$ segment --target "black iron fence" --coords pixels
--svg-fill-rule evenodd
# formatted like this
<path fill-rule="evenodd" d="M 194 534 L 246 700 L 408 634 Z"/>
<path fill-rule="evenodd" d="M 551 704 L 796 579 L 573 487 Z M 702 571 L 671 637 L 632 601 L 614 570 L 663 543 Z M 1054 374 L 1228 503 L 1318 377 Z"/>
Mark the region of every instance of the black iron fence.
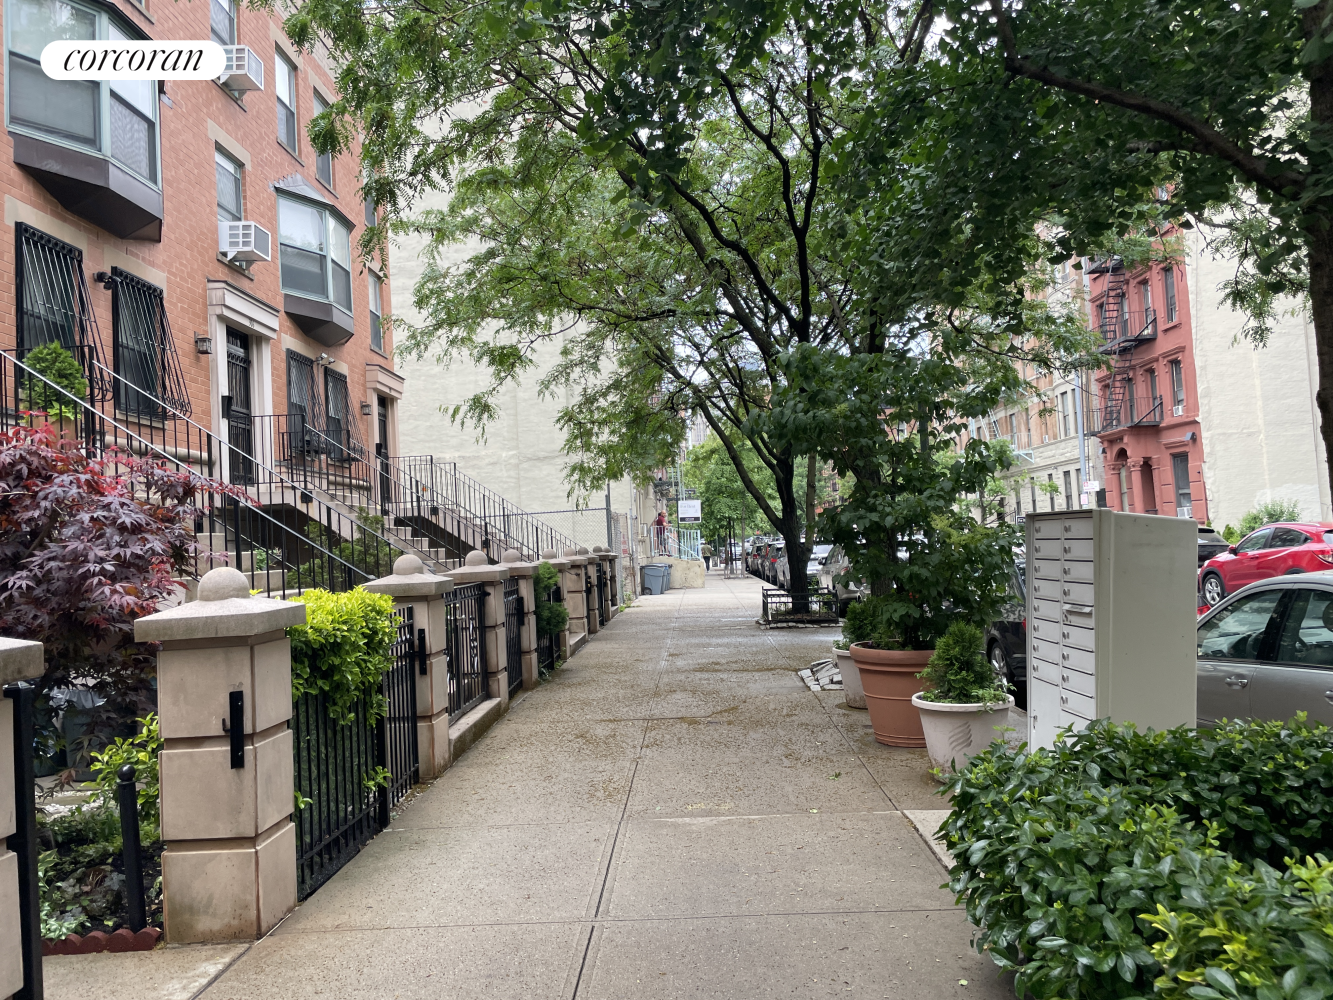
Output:
<path fill-rule="evenodd" d="M 593 574 L 589 571 L 589 567 L 585 566 L 583 575 L 585 583 L 584 590 L 587 632 L 591 634 L 597 614 L 593 601 L 594 589 Z"/>
<path fill-rule="evenodd" d="M 537 664 L 539 671 L 549 671 L 554 670 L 556 663 L 556 637 L 549 634 L 543 634 L 539 630 L 536 641 Z"/>
<path fill-rule="evenodd" d="M 389 822 L 391 808 L 404 797 L 420 776 L 416 737 L 416 678 L 424 636 L 416 631 L 410 609 L 399 620 L 393 667 L 385 674 L 379 694 L 384 699 L 383 714 L 374 722 L 373 697 L 365 696 L 353 703 L 344 718 L 336 716 L 323 693 L 306 693 L 294 699 L 292 720 L 297 808 L 293 817 L 297 833 L 298 898 L 306 899 L 357 854 Z"/>
<path fill-rule="evenodd" d="M 795 596 L 783 590 L 766 588 L 761 593 L 761 623 L 772 625 L 835 625 L 839 623 L 837 594 L 835 590 L 812 589 L 807 595 Z"/>
<path fill-rule="evenodd" d="M 506 660 L 508 687 L 511 696 L 522 687 L 522 645 L 521 636 L 525 611 L 518 578 L 506 579 L 503 590 Z"/>
<path fill-rule="evenodd" d="M 605 626 L 607 615 L 607 588 L 608 584 L 605 561 L 598 559 L 596 566 L 596 579 L 597 613 L 599 626 Z"/>
<path fill-rule="evenodd" d="M 18 875 L 18 919 L 23 970 L 23 987 L 13 996 L 25 1000 L 41 1000 L 43 994 L 41 921 L 38 872 L 38 856 L 41 850 L 38 838 L 34 790 L 34 735 L 36 687 L 24 681 L 3 687 L 3 697 L 12 702 L 12 728 L 14 760 L 13 780 L 15 815 L 15 833 L 8 838 L 8 847 L 16 856 Z M 0 802 L 0 811 L 7 805 Z"/>
<path fill-rule="evenodd" d="M 484 588 L 478 582 L 455 588 L 445 599 L 446 625 L 446 641 L 449 677 L 449 710 L 452 722 L 488 698 L 487 672 L 484 627 Z"/>

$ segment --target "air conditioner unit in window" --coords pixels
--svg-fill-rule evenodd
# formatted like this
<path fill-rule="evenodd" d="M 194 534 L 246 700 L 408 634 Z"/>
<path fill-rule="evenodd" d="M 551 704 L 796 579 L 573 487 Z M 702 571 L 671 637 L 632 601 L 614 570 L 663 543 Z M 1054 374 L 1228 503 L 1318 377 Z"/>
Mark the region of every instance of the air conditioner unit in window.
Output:
<path fill-rule="evenodd" d="M 263 65 L 256 53 L 245 45 L 222 46 L 226 55 L 225 70 L 217 82 L 235 92 L 263 91 Z"/>
<path fill-rule="evenodd" d="M 252 221 L 234 221 L 218 220 L 219 253 L 229 261 L 240 262 L 267 261 L 271 260 L 271 236 L 263 227 Z"/>
<path fill-rule="evenodd" d="M 1174 416 L 1182 416 L 1184 413 L 1184 405 L 1174 405 L 1172 411 Z"/>

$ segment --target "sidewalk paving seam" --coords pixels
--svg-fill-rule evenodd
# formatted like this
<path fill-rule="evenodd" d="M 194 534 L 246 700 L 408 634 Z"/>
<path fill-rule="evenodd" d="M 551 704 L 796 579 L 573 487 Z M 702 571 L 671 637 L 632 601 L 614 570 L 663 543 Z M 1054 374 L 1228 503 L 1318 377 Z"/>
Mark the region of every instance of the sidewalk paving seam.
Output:
<path fill-rule="evenodd" d="M 228 962 L 211 977 L 201 988 L 191 995 L 190 1000 L 197 1000 L 243 957 L 259 942 L 254 941 L 247 944 L 245 948 Z M 285 916 L 282 920 L 263 937 L 267 938 L 274 931 L 286 920 Z"/>

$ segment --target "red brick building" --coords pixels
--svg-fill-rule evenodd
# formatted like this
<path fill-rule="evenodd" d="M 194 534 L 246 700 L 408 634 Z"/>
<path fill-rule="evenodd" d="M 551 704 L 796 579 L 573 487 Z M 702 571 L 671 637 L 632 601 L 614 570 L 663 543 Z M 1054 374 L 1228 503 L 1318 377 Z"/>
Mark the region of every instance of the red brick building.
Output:
<path fill-rule="evenodd" d="M 6 0 L 5 133 L 0 139 L 0 185 L 4 192 L 3 236 L 0 240 L 0 348 L 19 355 L 51 339 L 96 357 L 118 376 L 116 405 L 137 386 L 219 437 L 264 454 L 286 414 L 295 414 L 360 455 L 395 451 L 396 402 L 402 390 L 379 320 L 391 303 L 386 276 L 357 258 L 356 242 L 376 214 L 361 196 L 358 151 L 337 157 L 317 156 L 306 135 L 307 122 L 334 97 L 334 79 L 323 53 L 300 53 L 287 41 L 279 19 L 230 0 Z M 229 51 L 228 73 L 221 82 L 112 83 L 51 81 L 36 62 L 45 43 L 58 38 L 216 40 Z"/>
<path fill-rule="evenodd" d="M 1090 292 L 1094 321 L 1103 336 L 1102 352 L 1110 358 L 1114 370 L 1100 374 L 1090 416 L 1091 428 L 1100 442 L 1108 507 L 1129 512 L 1186 516 L 1205 522 L 1210 517 L 1203 476 L 1204 457 L 1200 437 L 1199 400 L 1194 361 L 1194 340 L 1185 270 L 1179 263 L 1155 264 L 1129 271 L 1117 257 L 1093 265 L 1090 270 Z"/>

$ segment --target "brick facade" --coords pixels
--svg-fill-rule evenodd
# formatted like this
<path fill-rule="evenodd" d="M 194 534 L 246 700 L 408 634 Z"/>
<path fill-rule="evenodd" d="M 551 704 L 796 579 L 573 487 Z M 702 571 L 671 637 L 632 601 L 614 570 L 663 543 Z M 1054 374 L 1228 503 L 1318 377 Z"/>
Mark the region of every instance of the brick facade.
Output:
<path fill-rule="evenodd" d="M 157 112 L 160 140 L 161 240 L 120 239 L 63 206 L 30 170 L 15 163 L 16 142 L 33 133 L 14 124 L 6 81 L 6 133 L 0 137 L 0 185 L 4 192 L 3 233 L 0 237 L 0 349 L 16 348 L 16 224 L 22 222 L 81 249 L 104 359 L 109 366 L 113 358 L 111 295 L 93 276 L 117 266 L 164 290 L 167 313 L 194 420 L 220 436 L 227 434 L 219 399 L 227 394 L 226 327 L 249 335 L 254 377 L 252 410 L 255 414 L 286 413 L 286 350 L 317 358 L 323 353 L 328 367 L 348 377 L 349 413 L 369 451 L 378 443 L 376 394 L 384 396 L 390 420 L 388 449 L 395 447 L 396 398 L 401 395 L 401 380 L 393 372 L 388 332 L 382 353 L 372 350 L 367 270 L 355 251 L 367 217 L 359 182 L 359 147 L 333 160 L 331 187 L 317 179 L 315 156 L 306 134 L 317 91 L 327 100 L 335 94 L 330 67 L 322 53 L 298 52 L 282 33 L 280 18 L 242 6 L 236 12 L 236 42 L 249 47 L 262 61 L 264 88 L 237 96 L 216 82 L 169 81 L 159 86 Z M 276 181 L 291 186 L 294 174 L 351 223 L 351 338 L 338 346 L 327 346 L 307 335 L 286 310 L 280 279 Z M 242 165 L 243 218 L 259 223 L 272 237 L 271 262 L 258 261 L 245 268 L 228 263 L 218 252 L 216 154 L 220 150 Z M 85 6 L 153 39 L 201 40 L 210 38 L 210 3 L 148 0 L 144 8 L 127 0 L 91 0 Z M 275 53 L 282 52 L 295 67 L 297 140 L 295 153 L 278 141 Z M 212 354 L 197 353 L 195 337 L 212 337 Z M 382 285 L 381 315 L 390 311 L 388 280 Z"/>

